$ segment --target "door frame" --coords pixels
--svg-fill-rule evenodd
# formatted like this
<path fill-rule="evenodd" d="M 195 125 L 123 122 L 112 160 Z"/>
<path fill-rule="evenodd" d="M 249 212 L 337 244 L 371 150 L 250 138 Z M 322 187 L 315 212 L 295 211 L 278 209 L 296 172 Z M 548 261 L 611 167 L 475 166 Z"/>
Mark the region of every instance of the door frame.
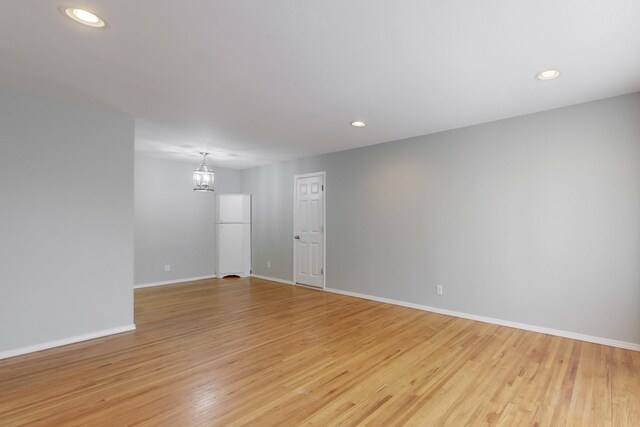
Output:
<path fill-rule="evenodd" d="M 294 285 L 308 287 L 312 289 L 320 289 L 324 290 L 326 287 L 326 275 L 327 271 L 326 264 L 326 207 L 327 203 L 326 201 L 327 189 L 326 170 L 317 172 L 302 174 L 298 174 L 294 175 L 293 180 L 293 232 L 292 236 L 293 254 L 293 281 Z M 297 218 L 297 187 L 296 183 L 298 178 L 316 177 L 314 176 L 322 176 L 324 189 L 322 198 L 323 204 L 322 208 L 323 216 L 322 226 L 323 228 L 323 262 L 322 287 L 320 288 L 313 286 L 297 283 L 296 278 L 297 267 L 296 258 L 296 243 L 294 237 L 296 232 Z"/>

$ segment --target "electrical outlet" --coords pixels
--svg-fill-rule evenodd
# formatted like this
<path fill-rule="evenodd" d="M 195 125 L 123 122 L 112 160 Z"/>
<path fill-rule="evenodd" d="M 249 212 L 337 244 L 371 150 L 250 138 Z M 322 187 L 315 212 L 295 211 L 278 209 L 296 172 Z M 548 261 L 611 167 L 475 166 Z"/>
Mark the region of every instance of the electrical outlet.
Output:
<path fill-rule="evenodd" d="M 443 294 L 443 285 L 437 285 L 436 290 L 436 294 L 442 296 Z"/>
<path fill-rule="evenodd" d="M 164 271 L 166 272 L 170 272 L 171 270 L 171 266 L 170 264 L 166 264 L 165 266 L 164 264 Z"/>
<path fill-rule="evenodd" d="M 267 268 L 271 268 L 271 261 L 267 261 Z"/>

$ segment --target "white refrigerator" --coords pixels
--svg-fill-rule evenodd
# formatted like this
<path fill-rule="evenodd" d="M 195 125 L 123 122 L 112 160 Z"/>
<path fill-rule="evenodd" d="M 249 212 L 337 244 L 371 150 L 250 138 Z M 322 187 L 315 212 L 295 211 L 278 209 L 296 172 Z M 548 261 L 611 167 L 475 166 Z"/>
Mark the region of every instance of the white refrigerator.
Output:
<path fill-rule="evenodd" d="M 216 199 L 216 273 L 217 277 L 235 276 L 246 277 L 251 274 L 251 196 L 246 194 L 217 194 Z"/>

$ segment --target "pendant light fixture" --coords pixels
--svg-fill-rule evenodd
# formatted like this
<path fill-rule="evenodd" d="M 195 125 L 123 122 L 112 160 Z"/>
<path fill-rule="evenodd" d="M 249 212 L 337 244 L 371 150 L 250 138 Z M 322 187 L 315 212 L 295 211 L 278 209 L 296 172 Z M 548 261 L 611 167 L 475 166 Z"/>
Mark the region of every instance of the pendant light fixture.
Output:
<path fill-rule="evenodd" d="M 198 168 L 194 170 L 193 177 L 194 191 L 203 192 L 214 192 L 214 173 L 212 169 L 206 164 L 206 156 L 210 153 L 200 152 L 203 157 L 202 162 Z"/>

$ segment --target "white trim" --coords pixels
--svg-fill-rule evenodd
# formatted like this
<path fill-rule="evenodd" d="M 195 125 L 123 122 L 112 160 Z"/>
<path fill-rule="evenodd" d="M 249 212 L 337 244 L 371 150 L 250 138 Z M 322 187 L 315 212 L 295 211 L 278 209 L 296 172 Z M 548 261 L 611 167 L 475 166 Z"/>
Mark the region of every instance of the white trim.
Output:
<path fill-rule="evenodd" d="M 321 288 L 316 286 L 309 285 L 298 283 L 294 283 L 294 285 L 300 287 L 305 288 L 311 290 L 322 291 L 326 290 L 325 288 Z"/>
<path fill-rule="evenodd" d="M 94 339 L 121 333 L 135 330 L 136 328 L 135 324 L 132 324 L 124 326 L 118 327 L 70 337 L 62 339 L 24 347 L 19 348 L 2 352 L 0 352 L 0 359 L 3 359 L 48 349 L 67 345 L 75 343 Z"/>
<path fill-rule="evenodd" d="M 309 285 L 301 284 L 300 285 L 317 289 L 326 289 L 326 276 L 327 272 L 326 259 L 326 253 L 327 247 L 326 243 L 327 219 L 326 213 L 327 199 L 326 195 L 327 193 L 327 186 L 326 171 L 320 171 L 311 173 L 294 175 L 293 184 L 294 188 L 293 201 L 293 234 L 295 237 L 296 229 L 296 205 L 297 187 L 296 182 L 298 178 L 302 178 L 318 176 L 322 176 L 323 180 L 323 193 L 322 197 L 323 203 L 323 262 L 322 271 L 323 280 L 321 288 Z M 293 241 L 293 284 L 297 286 L 296 279 L 296 260 L 295 241 Z"/>
<path fill-rule="evenodd" d="M 216 278 L 216 275 L 209 275 L 207 276 L 195 277 L 172 280 L 168 281 L 156 282 L 142 284 L 134 285 L 134 289 L 146 288 L 151 287 L 167 285 L 202 280 Z"/>
<path fill-rule="evenodd" d="M 286 280 L 272 277 L 254 274 L 251 274 L 251 278 L 252 277 L 259 279 L 270 281 L 281 283 L 289 285 L 297 285 L 292 281 Z"/>
<path fill-rule="evenodd" d="M 428 306 L 364 294 L 331 288 L 325 288 L 325 291 L 348 296 L 376 301 L 445 315 L 498 325 L 535 332 L 583 341 L 625 349 L 637 351 L 640 351 L 640 344 L 621 341 L 616 340 L 549 328 L 510 321 L 471 314 Z"/>

